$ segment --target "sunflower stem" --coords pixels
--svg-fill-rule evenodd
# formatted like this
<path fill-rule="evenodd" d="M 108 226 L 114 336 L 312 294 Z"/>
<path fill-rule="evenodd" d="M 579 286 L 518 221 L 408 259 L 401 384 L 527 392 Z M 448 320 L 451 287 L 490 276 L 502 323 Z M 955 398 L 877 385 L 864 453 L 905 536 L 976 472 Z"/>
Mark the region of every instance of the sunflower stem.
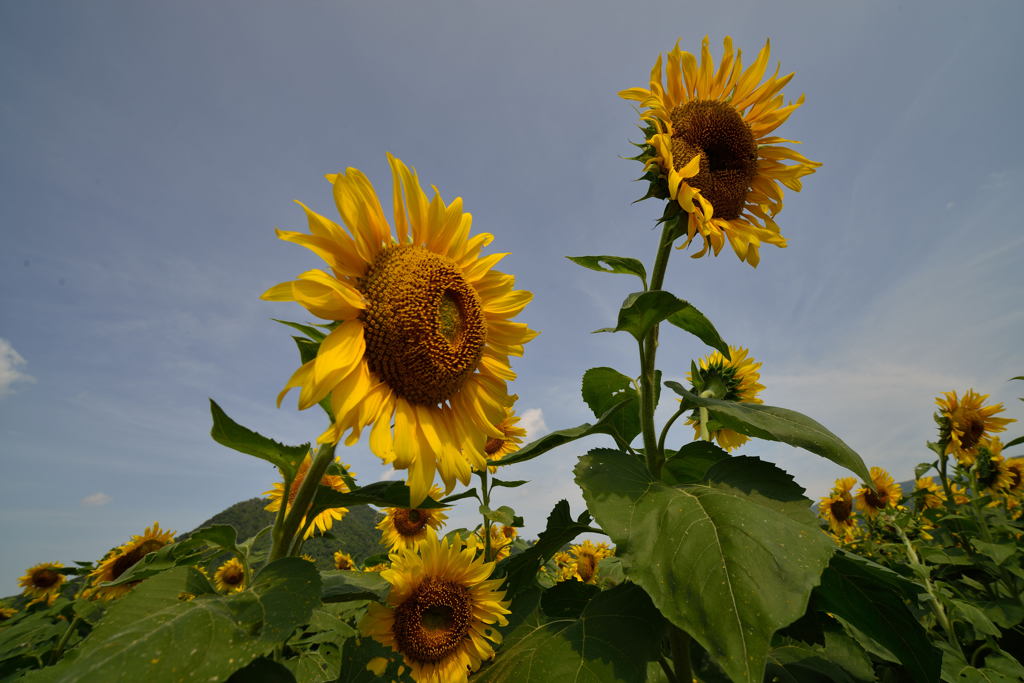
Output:
<path fill-rule="evenodd" d="M 924 584 L 938 622 L 947 635 L 948 641 L 962 657 L 963 653 L 954 629 L 945 612 L 944 606 L 939 599 L 930 578 L 930 571 L 921 563 L 913 546 L 903 529 L 898 526 L 893 526 L 903 542 L 911 566 L 922 580 Z"/>
<path fill-rule="evenodd" d="M 325 444 L 320 447 L 300 485 L 290 509 L 286 516 L 279 545 L 276 541 L 268 561 L 272 562 L 285 556 L 291 548 L 295 536 L 311 504 L 322 479 L 334 457 L 336 444 Z M 282 508 L 286 505 L 289 489 L 285 489 L 282 500 Z"/>
<path fill-rule="evenodd" d="M 676 677 L 680 683 L 690 683 L 693 679 L 692 668 L 690 660 L 690 649 L 689 647 L 691 638 L 687 633 L 670 623 L 669 626 L 669 637 L 673 663 Z"/>
<path fill-rule="evenodd" d="M 681 405 L 680 408 L 674 413 L 664 425 L 658 440 L 658 449 L 662 454 L 664 452 L 667 435 L 671 427 L 680 416 L 686 412 L 686 408 Z"/>
<path fill-rule="evenodd" d="M 489 511 L 490 495 L 488 470 L 486 467 L 478 473 L 481 480 L 481 492 L 483 507 Z M 489 562 L 491 559 L 491 537 L 490 535 L 491 521 L 485 514 L 483 517 L 484 553 L 484 562 Z"/>
<path fill-rule="evenodd" d="M 669 683 L 680 683 L 674 672 L 670 667 L 664 657 L 659 657 L 658 662 L 662 669 Z"/>
<path fill-rule="evenodd" d="M 77 614 L 75 615 L 53 650 L 51 657 L 51 665 L 56 663 L 59 659 L 71 636 L 75 628 L 81 620 L 81 616 Z"/>
<path fill-rule="evenodd" d="M 272 547 L 270 557 L 273 557 L 279 546 L 283 543 L 284 527 L 287 510 L 286 504 L 288 492 L 290 491 L 294 478 L 283 471 L 279 470 L 282 474 L 284 485 L 283 493 L 281 503 L 278 508 L 272 532 Z"/>
<path fill-rule="evenodd" d="M 641 397 L 640 416 L 647 467 L 655 478 L 659 477 L 664 460 L 664 454 L 658 446 L 658 440 L 654 422 L 656 383 L 656 351 L 658 343 L 659 324 L 654 324 L 647 333 L 640 344 L 641 375 Z M 674 222 L 665 220 L 663 224 L 659 246 L 650 280 L 650 291 L 661 289 L 675 237 Z M 666 206 L 666 217 L 672 203 Z"/>

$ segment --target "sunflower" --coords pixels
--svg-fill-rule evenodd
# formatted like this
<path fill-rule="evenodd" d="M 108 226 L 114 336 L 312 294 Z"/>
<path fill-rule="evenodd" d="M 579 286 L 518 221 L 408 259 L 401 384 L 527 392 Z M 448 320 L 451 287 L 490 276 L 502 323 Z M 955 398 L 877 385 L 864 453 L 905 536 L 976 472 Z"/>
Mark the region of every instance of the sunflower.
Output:
<path fill-rule="evenodd" d="M 756 395 L 765 388 L 759 382 L 759 369 L 762 363 L 754 361 L 746 348 L 729 345 L 731 359 L 726 359 L 720 352 L 716 351 L 701 359 L 695 375 L 692 371 L 687 374 L 687 380 L 691 383 L 693 393 L 699 394 L 710 392 L 714 398 L 731 401 L 760 404 L 764 402 Z M 732 430 L 722 428 L 711 430 L 710 437 L 715 439 L 723 449 L 730 451 L 745 443 L 749 437 Z M 700 438 L 700 423 L 695 412 L 686 422 L 694 427 L 696 440 Z"/>
<path fill-rule="evenodd" d="M 946 442 L 946 453 L 954 455 L 960 464 L 967 468 L 975 463 L 977 447 L 985 437 L 997 432 L 1005 431 L 1006 425 L 1016 420 L 1005 418 L 998 418 L 993 416 L 1004 411 L 1002 403 L 988 406 L 983 404 L 989 395 L 981 395 L 969 388 L 960 400 L 955 392 L 947 392 L 935 399 L 940 411 L 937 417 L 940 427 L 940 439 Z"/>
<path fill-rule="evenodd" d="M 1010 484 L 1007 490 L 1011 493 L 1019 495 L 1024 489 L 1024 458 L 1017 457 L 1006 461 L 1006 466 L 1010 474 Z"/>
<path fill-rule="evenodd" d="M 1009 491 L 1014 483 L 1014 472 L 1010 469 L 1002 455 L 1002 442 L 996 437 L 989 437 L 982 441 L 977 448 L 977 470 L 978 484 L 992 494 L 1004 493 Z"/>
<path fill-rule="evenodd" d="M 363 572 L 379 573 L 389 568 L 390 565 L 387 563 L 380 563 L 364 567 Z"/>
<path fill-rule="evenodd" d="M 63 564 L 58 562 L 45 562 L 30 567 L 23 576 L 19 578 L 19 584 L 23 589 L 23 595 L 34 598 L 29 604 L 30 605 L 45 601 L 47 605 L 51 605 L 58 598 L 65 576 L 57 570 L 63 568 Z"/>
<path fill-rule="evenodd" d="M 496 426 L 503 436 L 499 438 L 495 437 L 488 438 L 484 447 L 484 453 L 488 461 L 497 461 L 505 456 L 518 450 L 520 445 L 527 434 L 527 430 L 517 425 L 521 418 L 517 416 L 511 407 L 505 407 L 504 412 L 505 417 Z M 497 472 L 497 467 L 490 466 L 490 473 Z M 514 400 L 519 397 L 512 395 Z"/>
<path fill-rule="evenodd" d="M 607 543 L 601 542 L 595 545 L 591 541 L 587 540 L 580 544 L 571 546 L 569 550 L 573 571 L 569 578 L 574 578 L 585 583 L 595 583 L 598 571 L 598 564 L 600 560 L 614 555 L 614 550 L 609 547 Z"/>
<path fill-rule="evenodd" d="M 914 497 L 920 497 L 920 509 L 933 509 L 941 507 L 945 499 L 944 491 L 940 485 L 934 481 L 933 477 L 923 477 L 916 479 Z"/>
<path fill-rule="evenodd" d="M 490 544 L 492 559 L 498 561 L 507 558 L 511 552 L 511 544 L 518 534 L 515 527 L 494 524 L 490 528 Z M 484 539 L 485 534 L 483 526 L 477 528 L 463 539 L 466 546 L 479 553 L 484 553 L 486 546 Z"/>
<path fill-rule="evenodd" d="M 101 587 L 102 583 L 113 581 L 117 579 L 151 552 L 157 551 L 173 541 L 176 532 L 161 530 L 159 524 L 155 522 L 152 526 L 145 529 L 142 535 L 133 535 L 130 540 L 107 553 L 97 568 L 90 573 L 90 586 L 83 592 L 84 596 L 107 600 L 115 599 L 129 592 L 137 582 L 131 582 L 109 587 Z"/>
<path fill-rule="evenodd" d="M 360 625 L 361 631 L 401 654 L 416 683 L 466 683 L 468 674 L 493 655 L 493 643 L 500 643 L 501 637 L 494 625 L 507 626 L 508 603 L 499 587 L 503 581 L 489 579 L 496 565 L 485 561 L 457 540 L 452 545 L 446 540 L 431 539 L 412 548 L 400 550 L 391 555 L 392 565 L 380 575 L 391 584 L 387 606 L 372 602 Z"/>
<path fill-rule="evenodd" d="M 399 548 L 410 548 L 444 525 L 447 516 L 444 511 L 450 508 L 387 508 L 385 517 L 375 526 L 381 531 L 381 543 L 391 550 Z M 436 499 L 441 496 L 441 489 L 436 486 L 431 488 L 428 495 Z"/>
<path fill-rule="evenodd" d="M 553 558 L 555 565 L 556 572 L 555 573 L 557 581 L 575 580 L 576 576 L 576 563 L 572 556 L 568 552 L 560 551 L 555 554 Z"/>
<path fill-rule="evenodd" d="M 304 538 L 310 538 L 317 530 L 324 532 L 330 529 L 335 521 L 340 521 L 349 510 L 344 507 L 326 509 L 321 512 L 307 525 L 308 519 L 302 518 L 301 527 L 305 529 Z M 312 463 L 312 455 L 308 452 L 299 467 L 288 493 L 288 507 L 293 503 Z M 350 491 L 348 484 L 342 475 L 326 474 L 322 478 L 320 484 L 341 493 L 346 493 Z M 278 511 L 284 496 L 284 483 L 276 482 L 271 490 L 263 493 L 270 497 L 270 503 L 264 508 L 269 511 Z M 348 466 L 343 464 L 339 458 L 335 458 L 335 464 L 341 467 L 352 476 L 353 475 Z"/>
<path fill-rule="evenodd" d="M 835 537 L 843 542 L 848 542 L 853 540 L 857 524 L 853 510 L 853 497 L 851 491 L 856 482 L 854 477 L 836 479 L 834 487 L 828 496 L 821 499 L 819 506 L 819 514 L 828 524 Z"/>
<path fill-rule="evenodd" d="M 333 555 L 334 566 L 338 570 L 347 571 L 356 570 L 356 565 L 351 555 L 341 550 L 337 550 Z"/>
<path fill-rule="evenodd" d="M 4 606 L 0 606 L 0 622 L 6 621 L 12 618 L 16 614 L 18 613 L 18 610 L 14 608 Z"/>
<path fill-rule="evenodd" d="M 701 60 L 676 46 L 666 55 L 666 76 L 663 81 L 661 55 L 651 71 L 649 88 L 632 88 L 619 92 L 620 97 L 641 103 L 646 140 L 639 158 L 658 189 L 647 196 L 667 197 L 688 213 L 686 247 L 699 233 L 705 243 L 695 259 L 713 251 L 717 256 L 727 238 L 739 259 L 757 267 L 761 242 L 785 248 L 786 244 L 773 217 L 783 208 L 783 186 L 798 192 L 802 186 L 800 178 L 814 172 L 820 165 L 782 144 L 798 142 L 769 135 L 803 103 L 803 95 L 794 103 L 785 104 L 781 91 L 794 75 L 778 76 L 778 70 L 763 83 L 771 46 L 767 41 L 754 63 L 744 71 L 740 50 L 734 53 L 731 38 L 724 38 L 724 54 L 716 73 L 706 36 L 702 43 Z"/>
<path fill-rule="evenodd" d="M 339 212 L 348 230 L 305 207 L 311 234 L 277 231 L 280 239 L 305 246 L 325 260 L 332 271 L 312 270 L 269 289 L 261 298 L 277 301 L 296 301 L 316 316 L 337 323 L 320 345 L 317 356 L 295 371 L 278 398 L 278 404 L 289 390 L 300 386 L 299 409 L 305 409 L 329 396 L 335 422 L 318 438 L 322 442 L 338 442 L 347 431 L 346 446 L 357 442 L 363 428 L 371 424 L 370 447 L 376 455 L 397 469 L 407 469 L 412 507 L 424 500 L 438 472 L 448 491 L 486 464 L 478 444 L 504 435 L 496 428 L 511 401 L 505 384 L 516 376 L 509 367 L 509 355 L 522 355 L 523 345 L 538 334 L 523 323 L 512 322 L 533 296 L 528 292 L 513 289 L 514 277 L 491 269 L 505 254 L 480 257 L 480 250 L 494 238 L 486 232 L 470 237 L 471 215 L 463 213 L 461 197 L 446 205 L 437 192 L 429 202 L 414 171 L 389 154 L 393 185 L 394 235 L 370 181 L 356 168 L 329 177 Z"/>
<path fill-rule="evenodd" d="M 880 467 L 871 467 L 870 472 L 875 491 L 863 485 L 858 491 L 856 499 L 857 505 L 869 518 L 873 519 L 879 512 L 887 507 L 895 508 L 898 504 L 902 497 L 902 491 L 900 485 L 896 483 L 890 474 Z"/>
<path fill-rule="evenodd" d="M 214 575 L 214 580 L 217 590 L 227 593 L 238 592 L 243 590 L 246 584 L 245 569 L 241 561 L 237 557 L 233 557 L 218 568 Z"/>

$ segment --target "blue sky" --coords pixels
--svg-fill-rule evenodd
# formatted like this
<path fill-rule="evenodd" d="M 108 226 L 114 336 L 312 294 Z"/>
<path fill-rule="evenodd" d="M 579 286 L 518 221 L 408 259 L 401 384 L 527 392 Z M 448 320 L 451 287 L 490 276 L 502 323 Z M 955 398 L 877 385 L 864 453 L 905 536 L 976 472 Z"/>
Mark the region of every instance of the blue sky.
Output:
<path fill-rule="evenodd" d="M 389 193 L 385 151 L 411 164 L 448 199 L 460 194 L 477 230 L 496 235 L 490 251 L 511 252 L 501 266 L 536 297 L 521 318 L 542 333 L 515 364 L 520 411 L 528 411 L 534 436 L 591 419 L 579 396 L 579 377 L 591 365 L 637 374 L 631 338 L 588 333 L 611 322 L 632 281 L 579 269 L 563 255 L 620 254 L 650 261 L 656 248 L 658 204 L 630 202 L 643 192 L 628 141 L 638 139 L 635 112 L 616 92 L 646 83 L 651 64 L 679 38 L 692 51 L 708 33 L 716 55 L 726 33 L 752 58 L 768 36 L 783 72 L 796 71 L 786 97 L 808 96 L 779 134 L 804 141 L 799 151 L 824 164 L 778 217 L 789 248 L 764 247 L 756 271 L 725 252 L 716 260 L 673 255 L 665 287 L 703 309 L 730 343 L 748 346 L 762 365 L 763 400 L 807 413 L 835 431 L 866 459 L 906 480 L 933 434 L 933 398 L 942 391 L 975 388 L 1006 404 L 1009 417 L 1024 418 L 1012 376 L 1024 373 L 1020 215 L 1015 202 L 1023 180 L 1017 28 L 1024 23 L 1020 2 L 704 3 L 113 2 L 0 4 L 0 222 L 4 246 L 0 253 L 0 593 L 11 592 L 24 568 L 39 561 L 91 560 L 154 521 L 183 532 L 230 504 L 270 489 L 273 468 L 210 441 L 207 397 L 214 397 L 237 421 L 294 444 L 320 434 L 323 417 L 273 400 L 297 362 L 289 333 L 269 318 L 308 319 L 297 305 L 260 302 L 264 289 L 319 264 L 309 252 L 274 239 L 274 228 L 304 228 L 296 198 L 329 215 L 335 212 L 322 174 L 356 166 Z M 578 455 L 605 442 L 595 438 L 562 448 L 505 474 L 535 482 L 498 499 L 523 513 L 533 536 L 558 498 L 583 506 L 570 474 Z M 818 498 L 843 471 L 810 453 L 759 442 L 743 451 L 779 462 Z M 658 362 L 668 378 L 682 379 L 690 360 L 708 352 L 697 341 L 671 329 L 664 334 Z M 340 453 L 368 483 L 387 473 L 362 443 Z M 454 518 L 472 524 L 473 507 L 465 504 Z"/>

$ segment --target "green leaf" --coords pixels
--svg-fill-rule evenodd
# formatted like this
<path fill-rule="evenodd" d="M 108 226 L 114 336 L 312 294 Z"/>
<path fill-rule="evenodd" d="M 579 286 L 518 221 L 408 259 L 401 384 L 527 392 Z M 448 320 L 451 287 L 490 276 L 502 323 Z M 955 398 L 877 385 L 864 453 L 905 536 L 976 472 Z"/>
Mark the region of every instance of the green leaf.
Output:
<path fill-rule="evenodd" d="M 863 558 L 841 550 L 835 555 L 821 578 L 821 584 L 815 591 L 815 602 L 819 608 L 837 615 L 880 644 L 898 658 L 914 681 L 926 682 L 938 680 L 942 657 L 929 641 L 928 635 L 917 619 L 904 604 L 904 600 L 914 597 L 922 588 L 894 572 Z"/>
<path fill-rule="evenodd" d="M 665 319 L 669 323 L 694 335 L 706 344 L 722 353 L 727 359 L 731 358 L 728 346 L 722 339 L 712 323 L 697 309 L 688 302 L 684 301 L 685 307 L 670 315 Z"/>
<path fill-rule="evenodd" d="M 235 422 L 211 398 L 210 402 L 213 424 L 211 435 L 214 440 L 223 445 L 243 453 L 271 462 L 290 477 L 294 476 L 300 464 L 310 450 L 310 443 L 295 446 L 288 446 L 261 435 Z"/>
<path fill-rule="evenodd" d="M 248 665 L 232 674 L 226 683 L 295 683 L 296 679 L 288 668 L 272 659 L 261 657 L 252 661 Z"/>
<path fill-rule="evenodd" d="M 343 493 L 326 486 L 319 486 L 308 516 L 317 514 L 327 509 L 342 507 L 351 507 L 359 505 L 372 505 L 380 507 L 409 507 L 409 490 L 405 482 L 397 481 L 380 481 Z M 427 496 L 417 507 L 421 509 L 443 507 L 441 503 Z"/>
<path fill-rule="evenodd" d="M 315 327 L 295 322 L 276 319 L 271 320 L 290 327 L 303 333 L 312 341 L 317 343 L 322 342 L 326 335 L 320 330 Z"/>
<path fill-rule="evenodd" d="M 624 301 L 619 312 L 616 328 L 604 328 L 595 332 L 613 331 L 612 332 L 624 331 L 628 332 L 640 342 L 650 329 L 673 314 L 686 308 L 689 304 L 666 291 L 660 290 L 630 293 Z"/>
<path fill-rule="evenodd" d="M 647 286 L 645 266 L 639 260 L 627 257 L 609 256 L 567 256 L 569 260 L 581 266 L 598 272 L 628 274 L 636 275 L 642 280 L 645 290 Z"/>
<path fill-rule="evenodd" d="M 1013 439 L 1007 443 L 1003 447 L 1004 449 L 1024 443 L 1024 436 L 1020 436 Z"/>
<path fill-rule="evenodd" d="M 324 603 L 343 602 L 359 600 L 375 600 L 381 602 L 385 601 L 390 590 L 390 584 L 381 577 L 379 573 L 372 572 L 330 570 L 321 572 L 322 586 L 322 599 Z"/>
<path fill-rule="evenodd" d="M 263 626 L 260 636 L 263 640 L 281 641 L 288 637 L 296 627 L 308 621 L 314 607 L 320 605 L 322 588 L 320 576 L 313 563 L 294 557 L 285 557 L 262 568 L 255 576 L 251 589 L 258 598 L 263 614 Z"/>
<path fill-rule="evenodd" d="M 792 476 L 774 464 L 749 456 L 736 456 L 716 461 L 705 473 L 704 481 L 724 490 L 730 488 L 741 492 L 762 505 L 773 508 L 795 521 L 816 526 L 816 517 L 811 508 L 812 501 L 805 497 L 803 487 L 796 483 Z"/>
<path fill-rule="evenodd" d="M 559 582 L 553 587 L 544 591 L 541 595 L 541 608 L 548 617 L 553 619 L 562 618 L 574 619 L 579 617 L 587 604 L 596 594 L 600 593 L 600 589 L 595 585 L 573 580 Z"/>
<path fill-rule="evenodd" d="M 495 510 L 491 509 L 484 505 L 480 505 L 478 510 L 483 517 L 493 522 L 508 526 L 522 526 L 522 518 L 516 516 L 514 509 L 508 506 L 502 506 Z M 520 524 L 514 524 L 518 520 Z"/>
<path fill-rule="evenodd" d="M 983 541 L 979 539 L 971 539 L 971 543 L 977 551 L 993 560 L 996 565 L 1001 565 L 1008 559 L 1017 553 L 1018 548 L 1015 544 L 1009 543 L 1002 544 Z"/>
<path fill-rule="evenodd" d="M 504 589 L 509 597 L 535 585 L 535 577 L 541 566 L 580 534 L 593 530 L 589 526 L 591 519 L 589 513 L 584 510 L 575 521 L 570 513 L 569 503 L 563 499 L 558 502 L 548 516 L 546 529 L 540 533 L 536 542 L 524 551 L 503 561 L 498 568 L 504 566 L 507 572 L 507 576 Z M 624 458 L 629 456 L 621 454 Z"/>
<path fill-rule="evenodd" d="M 850 683 L 875 680 L 873 668 L 867 656 L 852 638 L 841 633 L 827 632 L 824 645 L 813 645 L 790 639 L 780 639 L 769 653 L 766 680 L 797 683 L 805 681 L 826 681 L 830 683 Z"/>
<path fill-rule="evenodd" d="M 473 679 L 482 683 L 548 683 L 552 681 L 573 681 L 577 683 L 618 683 L 645 680 L 646 662 L 657 657 L 664 623 L 643 591 L 630 583 L 596 594 L 586 605 L 578 619 L 560 618 L 545 622 L 536 621 L 525 623 L 511 635 L 490 665 Z"/>
<path fill-rule="evenodd" d="M 471 497 L 479 500 L 479 495 L 475 487 L 473 487 L 459 493 L 443 498 L 439 503 L 444 506 L 448 506 L 457 501 L 460 500 Z"/>
<path fill-rule="evenodd" d="M 685 445 L 674 454 L 667 458 L 663 467 L 662 477 L 668 484 L 681 484 L 698 483 L 704 480 L 705 475 L 709 468 L 717 462 L 729 457 L 728 453 L 713 443 L 704 441 L 696 441 Z"/>
<path fill-rule="evenodd" d="M 868 470 L 860 456 L 835 435 L 813 419 L 792 410 L 759 404 L 741 403 L 700 397 L 688 391 L 677 382 L 664 382 L 667 386 L 680 395 L 688 406 L 707 408 L 709 415 L 723 427 L 752 437 L 781 442 L 800 447 L 830 460 L 851 471 L 865 481 L 871 481 Z"/>
<path fill-rule="evenodd" d="M 915 478 L 916 479 L 923 477 L 932 467 L 936 466 L 936 463 L 921 463 L 916 466 L 914 470 Z"/>
<path fill-rule="evenodd" d="M 105 582 L 104 586 L 114 586 L 137 582 L 178 566 L 193 565 L 201 561 L 207 544 L 205 540 L 192 537 L 183 541 L 166 545 L 146 555 L 125 571 L 113 581 Z"/>
<path fill-rule="evenodd" d="M 612 434 L 612 423 L 617 413 L 630 404 L 629 396 L 624 396 L 621 400 L 608 409 L 594 424 L 586 423 L 574 428 L 559 430 L 550 433 L 526 445 L 522 448 L 496 461 L 492 461 L 490 465 L 501 466 L 513 464 L 532 459 L 562 445 L 593 434 Z"/>
<path fill-rule="evenodd" d="M 411 683 L 412 679 L 409 674 L 409 668 L 403 664 L 402 657 L 392 649 L 383 645 L 369 637 L 345 639 L 342 650 L 341 674 L 336 683 L 380 683 L 380 681 L 389 681 L 397 683 Z M 375 659 L 384 659 L 386 667 L 379 676 L 366 666 Z M 403 673 L 399 674 L 400 669 Z"/>
<path fill-rule="evenodd" d="M 512 488 L 517 488 L 530 482 L 527 480 L 523 480 L 507 481 L 492 477 L 490 481 L 492 486 Z"/>
<path fill-rule="evenodd" d="M 626 404 L 608 424 L 627 445 L 641 432 L 639 413 L 639 396 L 630 378 L 609 367 L 598 367 L 587 370 L 584 374 L 582 382 L 582 397 L 597 418 L 619 403 L 626 400 Z"/>
<path fill-rule="evenodd" d="M 615 544 L 628 578 L 643 587 L 663 615 L 692 636 L 733 680 L 761 683 L 772 633 L 803 615 L 812 590 L 835 547 L 812 519 L 806 524 L 779 510 L 787 501 L 769 503 L 763 495 L 747 495 L 735 487 L 715 483 L 672 487 L 653 480 L 642 463 L 606 450 L 596 450 L 581 458 L 574 472 L 590 511 Z"/>

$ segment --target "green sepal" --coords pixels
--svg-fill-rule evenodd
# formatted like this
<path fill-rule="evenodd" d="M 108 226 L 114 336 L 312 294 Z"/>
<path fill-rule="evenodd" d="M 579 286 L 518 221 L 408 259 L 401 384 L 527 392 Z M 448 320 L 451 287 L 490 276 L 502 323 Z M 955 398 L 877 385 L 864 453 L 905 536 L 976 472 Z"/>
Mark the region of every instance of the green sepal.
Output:
<path fill-rule="evenodd" d="M 249 429 L 233 421 L 214 400 L 210 399 L 210 404 L 213 421 L 211 436 L 217 442 L 232 449 L 270 462 L 276 466 L 290 479 L 295 475 L 301 462 L 309 452 L 310 443 L 294 446 L 285 445 Z"/>
<path fill-rule="evenodd" d="M 868 470 L 860 456 L 835 435 L 815 420 L 795 411 L 766 405 L 735 402 L 701 397 L 688 391 L 679 383 L 669 381 L 664 384 L 682 397 L 687 407 L 706 407 L 709 415 L 718 425 L 752 437 L 781 442 L 800 447 L 825 458 L 853 472 L 866 482 L 872 481 Z"/>

